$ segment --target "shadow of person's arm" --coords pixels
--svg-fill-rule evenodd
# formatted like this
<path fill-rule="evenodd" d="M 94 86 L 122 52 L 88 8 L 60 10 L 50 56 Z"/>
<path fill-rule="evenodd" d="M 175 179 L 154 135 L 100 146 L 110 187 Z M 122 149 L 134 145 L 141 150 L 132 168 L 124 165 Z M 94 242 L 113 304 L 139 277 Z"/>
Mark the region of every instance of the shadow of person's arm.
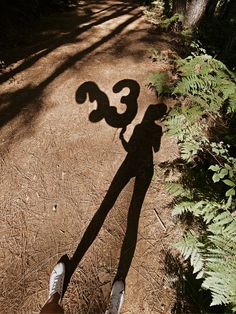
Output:
<path fill-rule="evenodd" d="M 119 137 L 124 148 L 127 153 L 129 150 L 129 143 L 125 140 L 124 136 L 124 132 L 125 133 L 127 128 L 125 127 L 127 126 L 123 127 L 120 133 Z"/>
<path fill-rule="evenodd" d="M 163 134 L 161 126 L 158 125 L 157 128 L 158 126 L 157 132 L 156 130 L 153 142 L 153 149 L 155 153 L 159 151 L 161 143 L 161 138 Z"/>

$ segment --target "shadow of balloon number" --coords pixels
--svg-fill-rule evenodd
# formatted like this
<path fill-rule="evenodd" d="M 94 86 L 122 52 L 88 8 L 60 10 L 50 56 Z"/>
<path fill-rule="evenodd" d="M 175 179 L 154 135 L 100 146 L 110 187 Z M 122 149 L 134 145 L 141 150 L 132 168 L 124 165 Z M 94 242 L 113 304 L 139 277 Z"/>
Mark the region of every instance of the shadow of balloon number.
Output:
<path fill-rule="evenodd" d="M 126 105 L 126 109 L 124 113 L 118 113 L 116 107 L 110 105 L 109 99 L 107 95 L 101 90 L 95 82 L 91 81 L 85 82 L 79 86 L 76 92 L 76 99 L 77 103 L 81 104 L 85 102 L 88 96 L 90 102 L 97 101 L 97 108 L 90 113 L 89 118 L 90 122 L 98 122 L 104 118 L 107 123 L 111 126 L 117 128 L 123 128 L 132 122 L 135 117 L 137 113 L 138 105 L 137 101 L 140 91 L 140 87 L 136 80 L 129 79 L 125 79 L 118 82 L 114 85 L 112 89 L 114 93 L 119 93 L 125 88 L 129 88 L 129 94 L 121 97 L 120 102 L 121 103 Z"/>

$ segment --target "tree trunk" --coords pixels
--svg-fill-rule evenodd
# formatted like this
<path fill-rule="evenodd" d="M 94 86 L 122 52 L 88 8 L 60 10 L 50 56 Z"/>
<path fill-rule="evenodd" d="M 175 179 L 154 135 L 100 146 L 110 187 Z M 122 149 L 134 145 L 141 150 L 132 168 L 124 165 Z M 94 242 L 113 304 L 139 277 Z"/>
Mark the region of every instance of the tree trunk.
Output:
<path fill-rule="evenodd" d="M 180 14 L 185 15 L 186 9 L 187 0 L 173 0 L 173 11 L 174 15 L 176 13 Z"/>
<path fill-rule="evenodd" d="M 191 0 L 187 7 L 187 10 L 185 18 L 185 25 L 193 29 L 197 27 L 199 24 L 206 10 L 206 8 L 209 2 L 209 0 Z"/>
<path fill-rule="evenodd" d="M 235 46 L 236 38 L 236 28 L 228 39 L 226 43 L 226 45 L 224 49 L 223 56 L 224 54 L 224 57 L 232 51 L 233 51 L 233 47 Z"/>
<path fill-rule="evenodd" d="M 214 15 L 216 8 L 217 4 L 219 0 L 210 0 L 208 3 L 206 10 L 207 17 L 210 18 Z"/>
<path fill-rule="evenodd" d="M 220 19 L 222 23 L 224 23 L 228 30 L 225 35 L 225 44 L 223 50 L 223 56 L 226 58 L 230 56 L 232 53 L 232 57 L 236 55 L 235 54 L 234 52 L 236 47 L 236 25 L 232 23 L 230 23 L 230 20 L 234 18 L 236 15 L 236 4 L 235 0 L 230 0 L 232 1 L 227 1 L 227 5 L 225 5 L 223 9 L 225 9 L 221 12 Z M 235 62 L 234 60 L 229 61 L 232 65 L 236 63 Z"/>
<path fill-rule="evenodd" d="M 234 13 L 236 4 L 235 0 L 234 1 L 230 0 L 227 0 L 223 3 L 220 14 L 220 18 L 223 20 L 227 19 L 230 16 L 235 16 L 231 13 Z"/>
<path fill-rule="evenodd" d="M 163 1 L 164 9 L 164 15 L 169 16 L 170 16 L 171 13 L 170 4 L 169 0 L 165 0 Z"/>

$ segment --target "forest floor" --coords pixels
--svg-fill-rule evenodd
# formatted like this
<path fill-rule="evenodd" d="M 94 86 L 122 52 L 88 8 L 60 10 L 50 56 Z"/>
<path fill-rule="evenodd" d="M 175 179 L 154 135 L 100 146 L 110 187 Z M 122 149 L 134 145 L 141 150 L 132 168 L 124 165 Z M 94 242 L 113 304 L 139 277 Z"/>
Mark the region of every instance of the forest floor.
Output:
<path fill-rule="evenodd" d="M 149 105 L 159 103 L 156 94 L 148 86 L 148 76 L 158 68 L 152 61 L 148 49 L 154 47 L 160 50 L 174 49 L 171 37 L 157 32 L 144 20 L 141 7 L 133 2 L 126 2 L 118 0 L 83 1 L 73 10 L 42 17 L 32 29 L 21 45 L 8 50 L 3 57 L 9 66 L 0 77 L 1 84 L 0 113 L 0 157 L 1 175 L 0 188 L 1 220 L 0 257 L 1 277 L 0 312 L 6 314 L 37 313 L 47 298 L 48 280 L 52 268 L 63 254 L 73 255 L 89 223 L 103 201 L 113 179 L 127 154 L 119 137 L 121 128 L 128 124 L 124 137 L 128 142 L 136 125 L 140 123 Z M 126 280 L 125 302 L 121 313 L 176 313 L 178 306 L 174 269 L 178 266 L 171 254 L 171 245 L 179 236 L 180 230 L 172 219 L 170 207 L 171 198 L 165 190 L 163 170 L 159 167 L 160 163 L 172 161 L 178 155 L 175 142 L 163 134 L 160 149 L 154 156 L 154 174 L 143 204 L 139 222 L 137 245 Z M 136 178 L 132 177 L 123 189 L 109 213 L 98 235 L 89 248 L 73 275 L 63 300 L 66 313 L 104 313 L 119 262 L 122 243 L 126 234 L 127 216 Z M 88 99 L 83 103 L 76 93 L 81 84 L 89 81 L 94 90 L 97 85 L 109 99 L 110 105 L 115 106 L 120 114 L 110 121 L 108 116 L 114 114 L 108 104 L 100 111 L 107 119 L 90 114 L 97 107 L 97 103 Z M 121 97 L 140 89 L 136 114 L 135 96 L 128 107 L 128 123 L 125 118 L 126 105 L 121 103 Z M 111 90 L 118 81 L 125 88 L 115 93 Z"/>

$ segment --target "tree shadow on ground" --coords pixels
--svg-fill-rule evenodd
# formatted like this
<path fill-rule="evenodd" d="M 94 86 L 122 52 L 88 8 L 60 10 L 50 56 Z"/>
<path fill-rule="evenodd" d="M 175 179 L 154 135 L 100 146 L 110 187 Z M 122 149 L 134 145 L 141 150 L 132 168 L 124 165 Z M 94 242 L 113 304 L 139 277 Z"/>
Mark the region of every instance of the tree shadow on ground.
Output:
<path fill-rule="evenodd" d="M 45 90 L 53 81 L 68 69 L 74 66 L 77 62 L 82 60 L 89 55 L 99 49 L 102 45 L 106 44 L 116 36 L 129 27 L 129 25 L 138 20 L 142 14 L 140 10 L 136 10 L 139 5 L 132 1 L 114 3 L 105 1 L 89 1 L 80 5 L 82 12 L 78 13 L 76 10 L 72 12 L 62 14 L 62 18 L 66 17 L 68 24 L 62 19 L 63 23 L 58 20 L 56 15 L 53 15 L 52 21 L 42 27 L 39 37 L 35 36 L 34 42 L 27 48 L 23 49 L 21 54 L 19 48 L 19 54 L 23 60 L 20 64 L 4 73 L 0 77 L 0 82 L 3 83 L 10 79 L 14 79 L 15 75 L 30 68 L 39 60 L 46 57 L 59 47 L 70 44 L 78 44 L 78 48 L 80 48 L 78 41 L 83 33 L 114 19 L 121 18 L 121 21 L 118 25 L 115 23 L 113 28 L 105 35 L 95 40 L 86 47 L 81 49 L 76 53 L 63 60 L 57 67 L 52 69 L 48 76 L 37 85 L 33 82 L 25 87 L 12 92 L 8 91 L 3 94 L 0 101 L 0 116 L 1 114 L 0 129 L 14 119 L 20 117 L 19 122 L 12 129 L 12 133 L 21 135 L 16 138 L 21 139 L 28 135 L 26 125 L 31 127 L 31 135 L 34 129 L 34 123 L 44 107 L 43 100 L 46 95 Z M 5 141 L 4 147 L 8 148 L 8 141 Z M 134 57 L 142 56 L 137 52 L 137 56 L 134 52 Z M 127 15 L 125 22 L 121 17 Z M 33 34 L 37 34 L 36 30 L 32 29 Z M 53 23 L 56 19 L 57 23 Z"/>
<path fill-rule="evenodd" d="M 173 307 L 170 313 L 177 314 L 203 314 L 210 313 L 214 314 L 221 313 L 221 314 L 225 313 L 223 306 L 210 306 L 211 300 L 211 295 L 209 290 L 205 290 L 201 288 L 202 280 L 200 279 L 196 279 L 196 274 L 193 274 L 193 268 L 187 263 L 180 259 L 180 257 L 171 253 L 167 251 L 164 263 L 165 267 L 165 271 L 169 279 L 169 284 L 175 289 L 176 293 L 176 299 Z"/>
<path fill-rule="evenodd" d="M 167 107 L 163 104 L 149 105 L 140 124 L 136 125 L 128 143 L 124 137 L 126 126 L 132 121 L 121 118 L 120 125 L 124 125 L 120 133 L 120 139 L 127 154 L 123 162 L 115 175 L 105 196 L 100 206 L 88 226 L 71 259 L 66 256 L 62 258 L 66 265 L 66 278 L 64 288 L 64 293 L 70 281 L 71 277 L 85 254 L 96 238 L 109 212 L 112 208 L 121 192 L 129 182 L 131 178 L 135 178 L 134 187 L 132 197 L 128 211 L 127 226 L 121 250 L 119 262 L 116 275 L 114 280 L 121 280 L 125 281 L 127 275 L 133 258 L 136 246 L 140 213 L 145 196 L 151 182 L 153 174 L 153 151 L 158 152 L 160 147 L 162 132 L 162 127 L 155 123 L 166 114 Z M 76 97 L 80 104 L 85 98 L 85 86 L 91 88 L 86 90 L 91 100 L 95 100 L 100 104 L 101 100 L 105 98 L 104 93 L 97 90 L 97 85 L 93 82 L 85 82 L 88 84 L 84 84 L 77 90 Z M 127 111 L 137 106 L 137 99 L 139 92 L 139 87 L 138 83 L 132 80 L 123 80 L 114 86 L 121 84 L 124 89 L 126 81 L 130 90 L 130 94 L 135 97 L 126 98 Z M 98 106 L 97 110 L 101 109 L 101 115 L 105 118 L 112 108 L 107 105 L 105 109 Z M 114 126 L 111 122 L 107 124 Z"/>
<path fill-rule="evenodd" d="M 108 52 L 115 56 L 116 60 L 122 57 L 126 56 L 135 60 L 143 60 L 143 58 L 146 58 L 147 52 L 151 50 L 151 48 L 158 49 L 158 52 L 164 50 L 168 51 L 169 50 L 181 56 L 186 56 L 187 52 L 186 47 L 181 43 L 181 39 L 178 35 L 174 33 L 166 32 L 162 29 L 158 28 L 153 28 L 153 26 L 145 23 L 142 27 L 131 29 L 126 32 L 126 36 L 121 38 L 117 40 L 116 45 L 109 47 Z M 130 38 L 132 38 L 132 41 L 136 43 L 135 47 L 130 48 Z M 141 46 L 148 44 L 149 49 L 146 48 L 140 49 Z"/>
<path fill-rule="evenodd" d="M 20 133 L 22 126 L 24 129 L 26 121 L 29 126 L 29 118 L 26 117 L 29 113 L 30 119 L 31 132 L 33 129 L 32 127 L 34 122 L 41 111 L 43 106 L 43 96 L 45 88 L 65 71 L 69 68 L 73 66 L 76 62 L 80 61 L 95 50 L 112 39 L 118 34 L 122 32 L 125 28 L 141 17 L 141 12 L 132 13 L 132 12 L 136 7 L 136 5 L 127 5 L 109 15 L 95 21 L 88 25 L 85 25 L 83 31 L 88 29 L 94 25 L 98 25 L 112 19 L 129 13 L 129 17 L 109 32 L 109 33 L 75 54 L 68 58 L 57 67 L 49 76 L 36 86 L 32 84 L 13 92 L 7 92 L 2 95 L 0 106 L 0 116 L 1 114 L 0 128 L 7 124 L 9 122 L 17 117 L 23 117 L 20 124 L 19 122 L 16 128 L 12 132 L 16 134 L 18 129 Z M 64 38 L 60 39 L 60 45 L 59 43 L 32 56 L 33 59 L 25 59 L 21 65 L 15 69 L 4 75 L 0 78 L 1 83 L 7 80 L 13 75 L 31 66 L 40 58 L 46 55 L 51 51 L 62 44 L 65 44 L 69 42 L 70 34 L 68 38 Z M 72 37 L 75 38 L 81 32 L 80 28 Z M 21 132 L 22 137 L 27 135 L 27 132 Z M 7 147 L 7 140 L 4 145 Z"/>
<path fill-rule="evenodd" d="M 36 88 L 32 88 L 29 84 L 27 86 L 12 93 L 4 93 L 1 95 L 0 112 L 0 129 L 9 121 L 11 120 L 21 113 L 22 113 L 23 124 L 26 125 L 32 121 L 40 110 L 41 110 L 41 105 L 39 97 L 41 92 Z M 31 104 L 32 98 L 39 101 L 34 101 L 34 105 Z M 13 103 L 12 100 L 14 97 L 15 101 Z"/>
<path fill-rule="evenodd" d="M 7 65 L 18 60 L 25 59 L 20 65 L 4 74 L 0 78 L 0 83 L 4 82 L 35 64 L 36 62 L 61 46 L 67 44 L 78 43 L 78 37 L 88 30 L 101 24 L 126 14 L 131 14 L 133 10 L 138 6 L 134 4 L 126 3 L 123 4 L 119 3 L 116 5 L 108 6 L 99 13 L 103 14 L 100 16 L 98 11 L 96 14 L 87 14 L 77 15 L 76 11 L 72 14 L 62 14 L 53 18 L 45 23 L 41 29 L 35 29 L 33 33 L 37 34 L 33 37 L 31 45 L 24 45 L 23 49 L 17 48 L 17 52 L 10 55 L 8 51 L 1 53 L 1 57 Z M 86 3 L 87 10 L 91 6 L 93 6 L 93 2 Z"/>

